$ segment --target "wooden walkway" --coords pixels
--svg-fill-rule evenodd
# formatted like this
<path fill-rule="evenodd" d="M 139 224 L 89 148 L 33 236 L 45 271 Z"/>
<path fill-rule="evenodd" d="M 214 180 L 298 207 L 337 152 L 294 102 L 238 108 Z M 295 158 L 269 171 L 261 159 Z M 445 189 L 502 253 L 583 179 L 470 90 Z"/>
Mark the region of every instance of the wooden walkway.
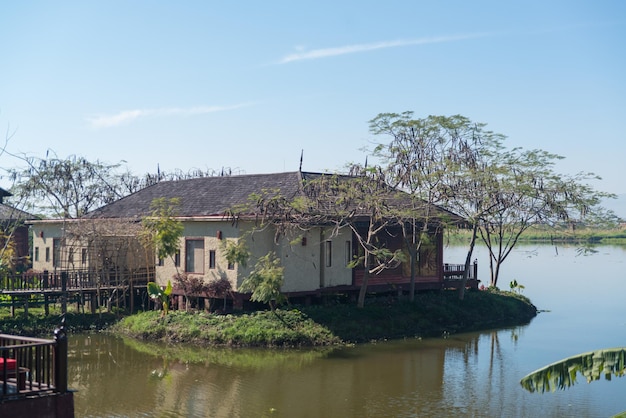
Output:
<path fill-rule="evenodd" d="M 99 306 L 111 306 L 111 298 L 115 298 L 118 304 L 120 299 L 124 300 L 123 305 L 133 312 L 135 299 L 146 291 L 148 281 L 154 281 L 154 271 L 122 272 L 111 272 L 74 270 L 74 271 L 34 273 L 30 272 L 4 279 L 0 291 L 0 295 L 10 296 L 11 301 L 3 303 L 10 306 L 14 315 L 16 307 L 23 307 L 27 313 L 29 306 L 44 305 L 47 315 L 49 311 L 49 304 L 61 302 L 62 312 L 66 312 L 67 303 L 77 302 L 78 306 L 88 304 L 92 312 L 96 312 Z"/>

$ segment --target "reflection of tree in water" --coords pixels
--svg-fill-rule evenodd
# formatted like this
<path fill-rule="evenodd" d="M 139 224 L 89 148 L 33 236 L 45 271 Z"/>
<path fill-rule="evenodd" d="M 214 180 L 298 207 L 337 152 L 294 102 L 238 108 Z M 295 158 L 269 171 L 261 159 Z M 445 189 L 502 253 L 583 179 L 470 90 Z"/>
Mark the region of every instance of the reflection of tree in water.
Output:
<path fill-rule="evenodd" d="M 612 376 L 620 377 L 623 376 L 626 370 L 626 347 L 606 349 L 589 352 L 570 357 L 549 365 L 525 376 L 520 383 L 527 390 L 531 392 L 538 392 L 543 393 L 547 391 L 553 392 L 557 389 L 565 389 L 577 383 L 577 379 L 579 373 L 585 378 L 588 383 L 598 380 L 603 376 L 607 380 L 611 380 Z"/>

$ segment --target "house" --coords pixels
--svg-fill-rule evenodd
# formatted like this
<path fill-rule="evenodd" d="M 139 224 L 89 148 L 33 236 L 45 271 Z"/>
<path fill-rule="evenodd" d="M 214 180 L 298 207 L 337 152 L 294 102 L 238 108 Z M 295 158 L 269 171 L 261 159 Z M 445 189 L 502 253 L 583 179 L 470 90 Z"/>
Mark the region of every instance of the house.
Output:
<path fill-rule="evenodd" d="M 32 215 L 5 203 L 3 198 L 13 196 L 7 190 L 0 188 L 0 248 L 2 248 L 2 253 L 6 255 L 6 249 L 11 249 L 10 262 L 15 270 L 22 271 L 29 267 L 30 263 L 29 250 L 29 230 L 25 222 L 36 218 Z M 6 246 L 8 240 L 11 246 Z"/>
<path fill-rule="evenodd" d="M 154 272 L 156 282 L 164 287 L 176 274 L 183 273 L 189 276 L 202 278 L 205 282 L 224 280 L 229 281 L 235 306 L 240 306 L 247 296 L 238 293 L 237 289 L 253 268 L 255 260 L 271 251 L 275 252 L 284 268 L 284 284 L 281 290 L 290 297 L 318 296 L 324 293 L 349 292 L 357 290 L 363 277 L 363 268 L 347 268 L 348 264 L 359 251 L 360 247 L 353 232 L 349 228 L 337 229 L 324 222 L 290 230 L 278 231 L 278 225 L 258 229 L 259 213 L 244 212 L 234 217 L 233 208 L 247 206 L 251 196 L 267 192 L 290 200 L 309 193 L 307 185 L 324 174 L 297 171 L 282 173 L 210 177 L 160 182 L 98 209 L 78 220 L 44 220 L 33 222 L 33 244 L 35 251 L 34 270 L 51 271 L 94 268 L 97 263 L 99 270 L 114 271 L 119 274 L 140 269 Z M 178 198 L 180 203 L 176 210 L 176 218 L 185 226 L 178 253 L 171 259 L 158 259 L 152 249 L 145 250 L 136 239 L 141 220 L 151 215 L 151 203 L 158 198 Z M 434 217 L 429 229 L 433 239 L 420 250 L 416 281 L 418 289 L 440 289 L 444 287 L 443 230 Z M 383 270 L 368 281 L 371 291 L 408 289 L 410 271 L 409 262 L 402 262 Z M 221 250 L 226 242 L 236 242 L 243 238 L 252 256 L 246 267 L 229 263 Z M 389 250 L 404 249 L 406 245 L 399 226 L 390 226 L 378 237 Z M 449 212 L 436 208 L 442 216 L 455 217 Z M 181 295 L 180 288 L 173 293 Z"/>

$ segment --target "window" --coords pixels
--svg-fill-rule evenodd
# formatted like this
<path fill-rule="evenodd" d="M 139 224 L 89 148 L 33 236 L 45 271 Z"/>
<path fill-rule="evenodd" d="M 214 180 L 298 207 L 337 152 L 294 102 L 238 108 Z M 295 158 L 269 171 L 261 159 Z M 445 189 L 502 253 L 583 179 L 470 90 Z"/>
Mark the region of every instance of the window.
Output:
<path fill-rule="evenodd" d="M 87 250 L 86 248 L 82 248 L 81 253 L 81 263 L 82 265 L 86 265 L 87 263 Z"/>
<path fill-rule="evenodd" d="M 60 239 L 54 237 L 53 242 L 53 250 L 52 259 L 53 267 L 60 267 Z"/>
<path fill-rule="evenodd" d="M 68 252 L 68 262 L 69 264 L 73 264 L 74 262 L 74 248 L 70 248 Z"/>
<path fill-rule="evenodd" d="M 45 260 L 46 262 L 50 262 L 50 248 L 48 247 L 46 247 L 45 254 Z"/>
<path fill-rule="evenodd" d="M 209 269 L 215 269 L 216 267 L 216 251 L 214 250 L 210 250 L 209 253 Z"/>
<path fill-rule="evenodd" d="M 325 263 L 326 267 L 331 267 L 332 265 L 332 241 L 328 240 L 327 240 L 324 245 L 325 251 Z"/>
<path fill-rule="evenodd" d="M 35 247 L 34 252 L 34 261 L 39 261 L 39 247 Z"/>
<path fill-rule="evenodd" d="M 174 263 L 176 267 L 180 267 L 181 259 L 181 255 L 180 250 L 177 250 L 175 254 L 174 255 Z"/>
<path fill-rule="evenodd" d="M 185 244 L 186 259 L 185 272 L 192 273 L 204 273 L 204 239 L 188 239 Z"/>
<path fill-rule="evenodd" d="M 160 257 L 159 257 L 157 261 L 157 265 L 162 267 L 163 265 L 164 267 L 164 259 Z"/>
<path fill-rule="evenodd" d="M 234 263 L 230 261 L 228 261 L 228 267 L 227 265 L 228 270 L 234 270 Z"/>
<path fill-rule="evenodd" d="M 346 265 L 349 265 L 352 261 L 352 252 L 351 241 L 347 240 L 346 242 L 345 240 L 345 249 Z"/>

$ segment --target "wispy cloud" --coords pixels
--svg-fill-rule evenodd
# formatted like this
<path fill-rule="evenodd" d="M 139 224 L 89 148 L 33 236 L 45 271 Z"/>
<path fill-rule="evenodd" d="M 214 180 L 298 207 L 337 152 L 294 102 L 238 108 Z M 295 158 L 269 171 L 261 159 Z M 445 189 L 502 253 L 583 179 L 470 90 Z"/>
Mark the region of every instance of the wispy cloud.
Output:
<path fill-rule="evenodd" d="M 190 116 L 238 109 L 243 107 L 252 106 L 252 102 L 226 106 L 203 106 L 184 108 L 164 108 L 127 110 L 111 115 L 100 115 L 86 118 L 91 127 L 96 128 L 108 128 L 130 123 L 144 117 L 186 116 Z"/>
<path fill-rule="evenodd" d="M 414 39 L 405 39 L 390 41 L 385 41 L 373 43 L 351 45 L 329 48 L 319 49 L 294 53 L 285 56 L 278 61 L 279 65 L 297 61 L 318 59 L 362 52 L 366 52 L 375 50 L 400 47 L 459 41 L 487 36 L 486 34 L 464 34 L 464 35 L 433 37 Z"/>

